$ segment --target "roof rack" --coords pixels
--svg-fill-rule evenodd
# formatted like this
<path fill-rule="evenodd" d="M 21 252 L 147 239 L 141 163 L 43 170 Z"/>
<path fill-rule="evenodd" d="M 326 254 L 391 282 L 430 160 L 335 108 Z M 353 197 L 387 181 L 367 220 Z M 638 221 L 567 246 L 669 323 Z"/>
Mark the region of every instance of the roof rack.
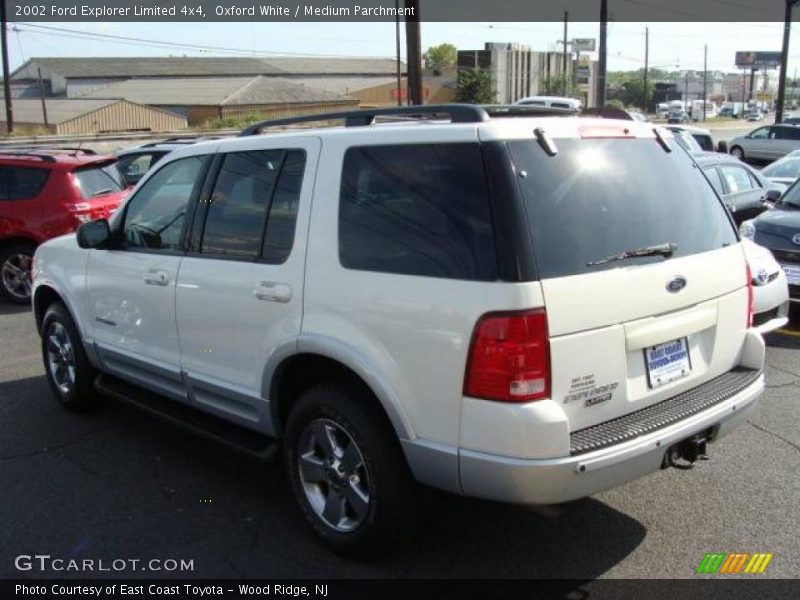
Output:
<path fill-rule="evenodd" d="M 12 146 L 7 149 L 15 152 L 20 151 L 24 153 L 29 153 L 30 155 L 45 156 L 49 153 L 53 154 L 60 153 L 71 153 L 74 155 L 81 153 L 87 155 L 96 155 L 97 153 L 93 150 L 87 148 L 77 147 L 68 147 L 26 146 Z"/>
<path fill-rule="evenodd" d="M 205 141 L 209 141 L 221 138 L 223 136 L 216 136 L 194 135 L 196 136 L 173 137 L 158 141 L 146 143 L 139 147 L 146 148 L 153 147 L 165 144 L 173 144 L 177 145 L 184 144 L 188 145 Z"/>
<path fill-rule="evenodd" d="M 239 133 L 239 137 L 256 135 L 266 128 L 296 124 L 340 120 L 345 120 L 345 127 L 352 127 L 373 125 L 378 117 L 392 117 L 396 120 L 444 117 L 449 117 L 452 123 L 479 123 L 488 121 L 494 118 L 544 116 L 595 116 L 615 119 L 634 120 L 626 111 L 610 107 L 585 109 L 581 111 L 577 109 L 559 107 L 532 105 L 483 105 L 451 103 L 452 104 L 426 105 L 355 110 L 351 111 L 316 114 L 260 121 L 249 126 Z"/>
<path fill-rule="evenodd" d="M 346 127 L 373 125 L 377 117 L 423 117 L 448 116 L 453 123 L 478 123 L 488 121 L 490 117 L 484 108 L 478 105 L 453 103 L 437 105 L 420 105 L 400 107 L 369 109 L 309 115 L 268 120 L 255 123 L 244 129 L 238 136 L 242 137 L 256 135 L 266 128 L 286 125 L 334 120 L 345 120 Z"/>

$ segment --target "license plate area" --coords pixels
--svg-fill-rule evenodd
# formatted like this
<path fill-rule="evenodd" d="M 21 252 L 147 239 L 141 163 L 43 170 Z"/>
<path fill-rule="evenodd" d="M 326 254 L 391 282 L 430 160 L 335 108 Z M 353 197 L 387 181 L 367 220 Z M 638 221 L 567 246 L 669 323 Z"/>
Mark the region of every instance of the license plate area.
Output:
<path fill-rule="evenodd" d="M 648 384 L 651 389 L 659 388 L 674 381 L 687 377 L 691 371 L 691 363 L 687 338 L 684 337 L 668 342 L 645 348 L 644 353 Z"/>

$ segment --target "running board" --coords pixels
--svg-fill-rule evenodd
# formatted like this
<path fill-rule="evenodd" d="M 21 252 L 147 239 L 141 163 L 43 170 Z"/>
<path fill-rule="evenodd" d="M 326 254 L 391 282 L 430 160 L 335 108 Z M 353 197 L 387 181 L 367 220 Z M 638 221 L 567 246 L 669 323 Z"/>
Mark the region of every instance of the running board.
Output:
<path fill-rule="evenodd" d="M 94 381 L 95 389 L 102 394 L 136 407 L 166 421 L 189 430 L 198 435 L 239 451 L 263 461 L 273 460 L 281 445 L 274 439 L 231 423 L 157 394 L 140 388 L 115 377 L 105 374 L 99 374 Z"/>

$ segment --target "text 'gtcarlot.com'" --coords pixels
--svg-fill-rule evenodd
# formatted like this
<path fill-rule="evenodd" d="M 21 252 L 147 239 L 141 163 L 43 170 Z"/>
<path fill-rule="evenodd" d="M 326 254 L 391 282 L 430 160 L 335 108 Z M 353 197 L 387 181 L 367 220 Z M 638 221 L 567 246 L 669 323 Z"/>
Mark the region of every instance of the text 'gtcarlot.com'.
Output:
<path fill-rule="evenodd" d="M 149 571 L 158 572 L 163 571 L 174 572 L 194 571 L 194 561 L 182 559 L 146 559 L 135 558 L 106 560 L 102 559 L 76 559 L 54 558 L 50 555 L 20 555 L 15 558 L 14 564 L 17 570 L 21 571 L 60 572 L 96 572 Z"/>

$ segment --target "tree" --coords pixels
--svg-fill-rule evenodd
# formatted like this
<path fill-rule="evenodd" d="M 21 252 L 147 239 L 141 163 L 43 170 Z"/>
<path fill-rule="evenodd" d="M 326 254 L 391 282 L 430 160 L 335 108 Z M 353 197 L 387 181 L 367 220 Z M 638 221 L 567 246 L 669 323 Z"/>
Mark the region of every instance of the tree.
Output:
<path fill-rule="evenodd" d="M 540 89 L 541 95 L 556 95 L 568 97 L 580 97 L 579 90 L 572 80 L 571 75 L 560 74 L 553 76 L 548 76 L 542 79 Z"/>
<path fill-rule="evenodd" d="M 424 56 L 426 66 L 430 67 L 435 71 L 441 71 L 447 68 L 452 68 L 456 66 L 457 60 L 457 50 L 455 46 L 449 43 L 444 43 L 436 46 L 429 47 Z"/>
<path fill-rule="evenodd" d="M 496 102 L 496 95 L 492 87 L 491 73 L 487 70 L 479 70 L 463 69 L 458 72 L 457 81 L 456 101 L 461 102 L 480 104 L 490 104 Z"/>
<path fill-rule="evenodd" d="M 648 86 L 646 99 L 644 96 L 644 86 L 643 77 L 634 76 L 623 84 L 619 96 L 623 103 L 629 106 L 635 106 L 649 111 L 652 109 L 652 105 L 654 86 L 651 80 Z"/>

